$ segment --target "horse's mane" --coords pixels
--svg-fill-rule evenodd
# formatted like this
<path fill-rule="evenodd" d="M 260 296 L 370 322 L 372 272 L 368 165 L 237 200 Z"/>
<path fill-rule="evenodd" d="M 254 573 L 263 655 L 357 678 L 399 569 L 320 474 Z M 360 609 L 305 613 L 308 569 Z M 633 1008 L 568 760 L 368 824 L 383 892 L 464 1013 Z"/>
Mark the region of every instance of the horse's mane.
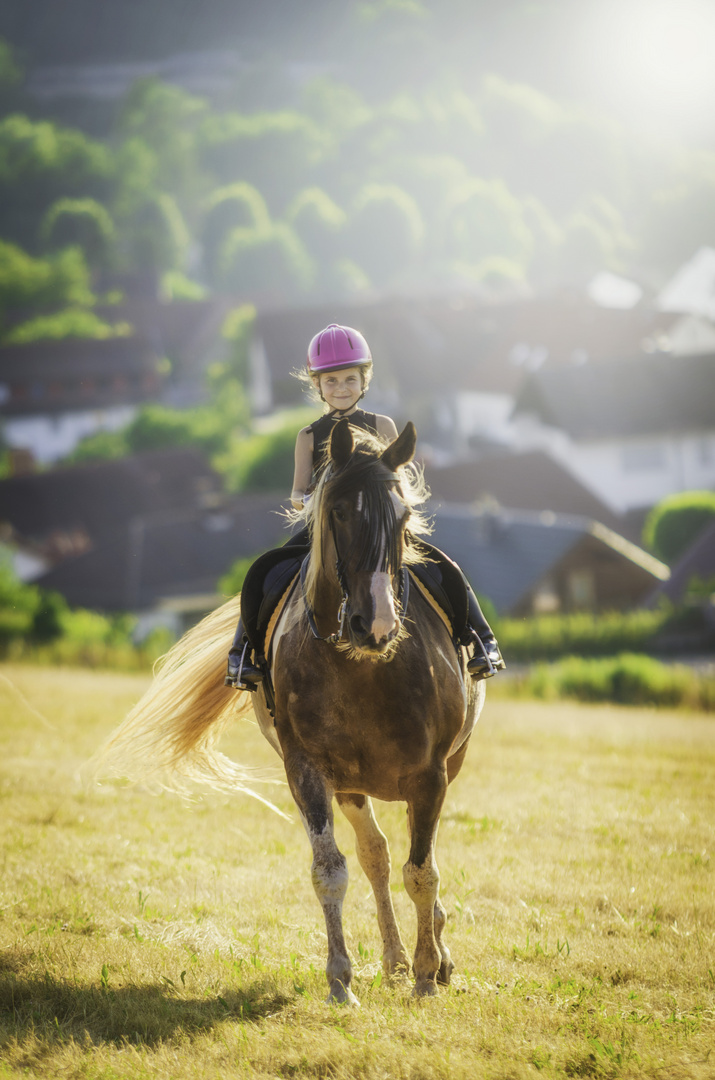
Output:
<path fill-rule="evenodd" d="M 385 442 L 361 429 L 352 428 L 355 448 L 347 463 L 338 470 L 331 464 L 323 471 L 309 504 L 301 510 L 288 512 L 289 521 L 309 526 L 311 538 L 311 555 L 304 588 L 310 603 L 314 600 L 317 582 L 322 573 L 334 574 L 334 566 L 325 566 L 324 538 L 328 507 L 342 496 L 354 491 L 359 486 L 373 506 L 372 519 L 381 518 L 385 524 L 391 509 L 394 518 L 394 510 L 390 501 L 385 499 L 386 483 L 393 475 L 378 461 L 385 449 Z M 421 467 L 411 462 L 397 470 L 400 497 L 410 513 L 406 537 L 416 537 L 429 534 L 433 528 L 424 508 L 429 494 Z M 403 545 L 402 562 L 407 565 L 414 565 L 425 561 L 420 545 L 408 542 Z M 376 553 L 368 544 L 362 555 L 367 562 Z M 393 558 L 388 551 L 387 564 L 392 572 L 398 571 Z M 381 537 L 374 537 L 372 542 L 379 541 Z"/>

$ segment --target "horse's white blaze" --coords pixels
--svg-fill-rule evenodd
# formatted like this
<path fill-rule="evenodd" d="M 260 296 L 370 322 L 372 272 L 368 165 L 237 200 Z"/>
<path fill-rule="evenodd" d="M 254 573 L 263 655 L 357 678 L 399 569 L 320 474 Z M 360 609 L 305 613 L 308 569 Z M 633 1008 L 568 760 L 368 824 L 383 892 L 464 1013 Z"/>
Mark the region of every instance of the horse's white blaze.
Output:
<path fill-rule="evenodd" d="M 395 608 L 391 574 L 384 572 L 374 572 L 371 577 L 370 589 L 373 605 L 373 616 L 371 632 L 376 641 L 380 642 L 390 637 L 400 627 Z"/>

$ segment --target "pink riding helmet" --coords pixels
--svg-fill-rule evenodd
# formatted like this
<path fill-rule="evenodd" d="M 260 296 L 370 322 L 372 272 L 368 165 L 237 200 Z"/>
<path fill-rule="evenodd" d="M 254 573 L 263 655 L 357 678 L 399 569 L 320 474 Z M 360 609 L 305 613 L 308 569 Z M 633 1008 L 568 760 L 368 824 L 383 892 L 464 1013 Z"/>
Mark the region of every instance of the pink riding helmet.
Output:
<path fill-rule="evenodd" d="M 313 337 L 308 348 L 307 367 L 310 375 L 318 375 L 343 368 L 366 366 L 373 363 L 369 347 L 363 335 L 353 328 L 336 324 L 331 324 Z"/>

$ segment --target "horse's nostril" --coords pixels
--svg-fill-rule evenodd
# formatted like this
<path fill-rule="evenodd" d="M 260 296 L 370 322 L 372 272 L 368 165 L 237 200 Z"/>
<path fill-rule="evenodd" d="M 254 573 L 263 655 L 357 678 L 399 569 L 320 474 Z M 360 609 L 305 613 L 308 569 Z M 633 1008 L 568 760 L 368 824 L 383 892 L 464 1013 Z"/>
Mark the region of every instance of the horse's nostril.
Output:
<path fill-rule="evenodd" d="M 353 614 L 350 619 L 350 627 L 352 632 L 355 637 L 361 640 L 367 637 L 369 631 L 366 623 L 362 616 L 358 614 Z"/>

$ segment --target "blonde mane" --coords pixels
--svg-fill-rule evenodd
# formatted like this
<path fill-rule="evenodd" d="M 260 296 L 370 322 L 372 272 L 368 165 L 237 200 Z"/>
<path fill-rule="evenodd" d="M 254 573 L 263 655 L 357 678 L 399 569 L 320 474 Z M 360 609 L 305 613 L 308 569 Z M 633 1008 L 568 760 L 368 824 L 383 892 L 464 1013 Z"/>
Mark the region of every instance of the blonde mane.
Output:
<path fill-rule="evenodd" d="M 324 574 L 335 580 L 335 567 L 325 556 L 327 525 L 326 503 L 342 473 L 335 473 L 329 464 L 323 471 L 312 497 L 303 509 L 287 511 L 286 515 L 291 524 L 308 526 L 311 538 L 311 553 L 305 583 L 305 595 L 310 604 L 314 604 L 318 581 Z M 421 466 L 411 462 L 397 469 L 400 497 L 410 513 L 403 553 L 403 564 L 416 565 L 424 562 L 424 556 L 419 545 L 409 543 L 409 538 L 429 535 L 432 530 L 432 524 L 424 509 L 429 493 Z M 351 427 L 355 445 L 354 453 L 345 469 L 347 473 L 355 464 L 377 463 L 386 446 L 384 440 L 361 429 Z"/>

